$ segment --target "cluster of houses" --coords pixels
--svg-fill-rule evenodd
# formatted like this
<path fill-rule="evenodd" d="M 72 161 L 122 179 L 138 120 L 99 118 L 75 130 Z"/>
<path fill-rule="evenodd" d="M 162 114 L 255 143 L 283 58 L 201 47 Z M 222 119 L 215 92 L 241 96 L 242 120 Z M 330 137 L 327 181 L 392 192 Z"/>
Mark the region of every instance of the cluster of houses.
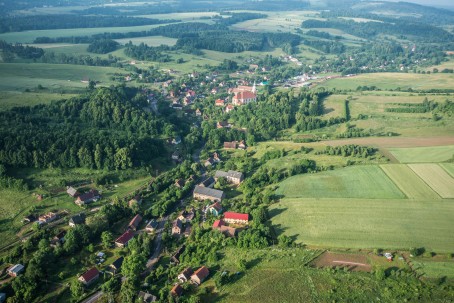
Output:
<path fill-rule="evenodd" d="M 202 284 L 204 280 L 208 277 L 210 273 L 208 268 L 206 266 L 202 266 L 194 272 L 192 268 L 190 267 L 187 268 L 182 271 L 178 276 L 179 283 L 175 284 L 171 290 L 171 295 L 175 297 L 178 297 L 182 295 L 184 290 L 180 283 L 191 282 L 193 284 L 198 286 Z"/>
<path fill-rule="evenodd" d="M 172 235 L 182 235 L 182 234 L 187 237 L 189 236 L 192 230 L 191 223 L 195 216 L 195 210 L 193 207 L 190 211 L 185 210 L 179 214 L 178 218 L 172 223 Z"/>
<path fill-rule="evenodd" d="M 67 191 L 67 194 L 74 198 L 75 198 L 75 204 L 82 206 L 98 201 L 101 197 L 101 195 L 96 189 L 92 189 L 85 193 L 81 194 L 74 188 L 72 187 L 68 187 L 66 193 Z"/>
<path fill-rule="evenodd" d="M 237 149 L 246 150 L 247 148 L 246 144 L 245 144 L 244 140 L 240 140 L 242 141 L 238 141 L 224 142 L 223 147 L 224 145 L 224 149 Z"/>

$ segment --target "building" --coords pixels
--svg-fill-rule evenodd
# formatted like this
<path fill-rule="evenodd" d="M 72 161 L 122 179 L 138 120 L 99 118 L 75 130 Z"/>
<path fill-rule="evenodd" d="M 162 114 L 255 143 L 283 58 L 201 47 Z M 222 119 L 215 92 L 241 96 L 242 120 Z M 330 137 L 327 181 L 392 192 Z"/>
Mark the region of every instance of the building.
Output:
<path fill-rule="evenodd" d="M 199 110 L 201 109 L 197 109 L 195 113 L 197 117 L 198 116 L 201 116 L 202 114 L 203 113 Z"/>
<path fill-rule="evenodd" d="M 67 232 L 66 231 L 62 231 L 55 236 L 54 236 L 50 242 L 51 246 L 55 246 L 59 244 L 63 244 L 65 240 L 65 236 Z"/>
<path fill-rule="evenodd" d="M 212 158 L 216 163 L 221 162 L 221 159 L 218 153 L 216 152 L 214 152 Z"/>
<path fill-rule="evenodd" d="M 70 218 L 69 222 L 69 226 L 72 227 L 76 227 L 74 226 L 85 224 L 85 218 L 86 220 L 85 213 L 80 213 Z"/>
<path fill-rule="evenodd" d="M 138 296 L 139 302 L 143 302 L 148 303 L 156 302 L 157 301 L 157 297 L 149 293 L 141 291 L 139 291 Z"/>
<path fill-rule="evenodd" d="M 216 125 L 216 128 L 220 129 L 221 128 L 231 128 L 232 125 L 227 121 L 218 121 Z"/>
<path fill-rule="evenodd" d="M 152 219 L 153 220 L 150 220 L 146 226 L 145 230 L 150 233 L 155 231 L 159 224 L 156 220 Z"/>
<path fill-rule="evenodd" d="M 179 151 L 175 151 L 172 155 L 172 157 L 171 155 L 172 160 L 179 161 L 182 159 L 181 154 Z"/>
<path fill-rule="evenodd" d="M 7 273 L 12 277 L 16 277 L 22 273 L 24 271 L 25 267 L 21 264 L 17 264 L 7 269 Z"/>
<path fill-rule="evenodd" d="M 215 99 L 215 106 L 222 106 L 223 108 L 225 101 L 221 99 L 217 99 L 216 101 Z"/>
<path fill-rule="evenodd" d="M 232 98 L 232 103 L 237 106 L 245 105 L 251 102 L 255 102 L 257 100 L 257 96 L 255 92 L 249 91 L 241 91 L 239 92 L 234 92 L 234 96 Z"/>
<path fill-rule="evenodd" d="M 94 267 L 87 271 L 78 278 L 79 281 L 86 286 L 89 286 L 96 281 L 99 277 L 99 272 L 97 268 L 95 267 Z"/>
<path fill-rule="evenodd" d="M 248 224 L 249 220 L 249 216 L 250 215 L 246 214 L 231 212 L 225 212 L 224 215 L 224 221 L 228 223 L 235 224 Z"/>
<path fill-rule="evenodd" d="M 228 172 L 220 171 L 216 171 L 215 175 L 215 179 L 216 181 L 220 178 L 226 178 L 226 180 L 230 183 L 238 185 L 239 184 L 243 181 L 243 174 L 240 172 L 229 170 Z"/>
<path fill-rule="evenodd" d="M 66 193 L 67 191 L 67 194 L 74 198 L 78 196 L 79 194 L 79 193 L 76 189 L 72 187 L 68 187 Z"/>
<path fill-rule="evenodd" d="M 90 191 L 81 195 L 79 195 L 75 201 L 75 204 L 81 206 L 94 202 L 98 201 L 101 197 L 101 196 L 97 190 L 93 189 L 90 190 Z"/>
<path fill-rule="evenodd" d="M 172 235 L 177 235 L 178 233 L 178 235 L 182 233 L 182 221 L 179 219 L 178 219 L 173 222 L 172 231 Z"/>
<path fill-rule="evenodd" d="M 177 284 L 171 289 L 171 295 L 175 297 L 178 297 L 182 295 L 183 293 L 183 287 L 182 289 L 181 285 Z"/>
<path fill-rule="evenodd" d="M 247 149 L 247 147 L 243 139 L 242 141 L 240 141 L 238 145 L 238 149 L 242 149 L 243 150 Z"/>
<path fill-rule="evenodd" d="M 130 230 L 127 230 L 127 231 L 115 240 L 115 245 L 118 247 L 126 247 L 128 242 L 134 237 L 134 232 Z"/>
<path fill-rule="evenodd" d="M 184 187 L 185 184 L 184 180 L 180 178 L 181 179 L 177 179 L 174 184 L 177 188 L 181 188 Z"/>
<path fill-rule="evenodd" d="M 205 266 L 203 266 L 197 270 L 191 277 L 191 280 L 194 284 L 199 285 L 209 276 L 209 271 L 207 267 Z"/>
<path fill-rule="evenodd" d="M 233 142 L 224 142 L 224 149 L 236 149 L 237 147 L 237 142 L 235 141 L 231 141 Z"/>
<path fill-rule="evenodd" d="M 176 136 L 178 137 L 173 138 L 171 142 L 172 144 L 177 145 L 181 143 L 182 141 L 180 136 Z"/>
<path fill-rule="evenodd" d="M 136 231 L 139 225 L 142 220 L 142 218 L 138 213 L 130 222 L 128 226 L 129 229 L 135 231 Z"/>
<path fill-rule="evenodd" d="M 224 193 L 223 191 L 201 186 L 196 186 L 193 193 L 193 197 L 194 199 L 203 201 L 204 200 L 210 200 L 214 202 L 221 202 L 224 197 Z"/>
<path fill-rule="evenodd" d="M 216 220 L 213 224 L 212 228 L 213 230 L 217 230 L 224 234 L 225 235 L 231 237 L 236 237 L 239 230 L 239 229 L 232 227 L 228 226 L 223 220 Z"/>
<path fill-rule="evenodd" d="M 57 214 L 52 212 L 49 212 L 49 213 L 39 216 L 38 220 L 39 224 L 42 224 L 49 223 L 57 219 Z"/>
<path fill-rule="evenodd" d="M 209 177 L 203 181 L 199 184 L 198 185 L 198 186 L 203 187 L 209 188 L 213 188 L 213 187 L 215 183 L 215 179 L 213 177 Z"/>
<path fill-rule="evenodd" d="M 215 163 L 214 159 L 210 157 L 211 158 L 209 158 L 204 162 L 204 166 L 206 167 L 211 166 Z"/>
<path fill-rule="evenodd" d="M 221 204 L 218 202 L 216 202 L 214 203 L 208 207 L 207 211 L 211 213 L 211 214 L 215 216 L 219 216 L 222 212 L 223 209 L 222 208 Z"/>
<path fill-rule="evenodd" d="M 182 283 L 183 283 L 189 280 L 191 276 L 194 272 L 191 267 L 188 267 L 182 272 L 178 275 L 178 280 Z"/>
<path fill-rule="evenodd" d="M 180 259 L 180 255 L 185 251 L 185 245 L 183 245 L 179 248 L 178 248 L 176 252 L 172 255 L 171 259 L 171 263 L 174 264 L 179 264 L 180 262 L 179 257 Z"/>
<path fill-rule="evenodd" d="M 140 195 L 136 195 L 135 197 L 128 201 L 128 206 L 131 207 L 135 204 L 141 205 L 142 201 L 142 199 Z"/>
<path fill-rule="evenodd" d="M 110 267 L 113 273 L 114 274 L 118 273 L 121 268 L 122 264 L 124 260 L 124 257 L 120 257 L 114 261 L 109 267 Z"/>
<path fill-rule="evenodd" d="M 228 113 L 234 110 L 234 106 L 232 104 L 228 104 L 225 109 L 225 112 Z"/>

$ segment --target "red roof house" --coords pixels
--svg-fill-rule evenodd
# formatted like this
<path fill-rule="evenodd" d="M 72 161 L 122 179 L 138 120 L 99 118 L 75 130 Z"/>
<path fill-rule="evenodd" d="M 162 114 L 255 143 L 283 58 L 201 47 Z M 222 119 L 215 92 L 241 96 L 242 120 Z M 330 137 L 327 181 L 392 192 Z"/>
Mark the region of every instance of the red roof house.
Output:
<path fill-rule="evenodd" d="M 224 225 L 224 222 L 221 220 L 217 220 L 215 221 L 214 222 L 212 228 L 219 228 Z"/>
<path fill-rule="evenodd" d="M 138 226 L 142 220 L 142 218 L 138 213 L 130 222 L 128 226 L 129 229 L 136 231 Z"/>
<path fill-rule="evenodd" d="M 128 230 L 118 238 L 115 241 L 115 245 L 118 247 L 123 247 L 127 246 L 127 244 L 134 236 L 134 232 L 130 230 Z"/>
<path fill-rule="evenodd" d="M 203 266 L 197 270 L 191 277 L 191 281 L 196 284 L 199 285 L 208 277 L 209 273 L 209 271 L 207 267 Z"/>
<path fill-rule="evenodd" d="M 171 295 L 174 296 L 178 297 L 182 295 L 183 291 L 183 287 L 182 289 L 181 285 L 177 284 L 171 289 Z"/>
<path fill-rule="evenodd" d="M 249 220 L 249 216 L 250 215 L 246 214 L 231 212 L 225 212 L 224 215 L 224 221 L 228 223 L 240 223 L 247 224 Z"/>
<path fill-rule="evenodd" d="M 221 99 L 217 99 L 216 101 L 215 99 L 215 106 L 224 106 L 224 103 L 225 101 Z"/>
<path fill-rule="evenodd" d="M 85 285 L 88 286 L 92 284 L 94 282 L 99 278 L 99 272 L 97 268 L 95 267 L 94 267 L 87 271 L 78 278 L 79 281 Z"/>

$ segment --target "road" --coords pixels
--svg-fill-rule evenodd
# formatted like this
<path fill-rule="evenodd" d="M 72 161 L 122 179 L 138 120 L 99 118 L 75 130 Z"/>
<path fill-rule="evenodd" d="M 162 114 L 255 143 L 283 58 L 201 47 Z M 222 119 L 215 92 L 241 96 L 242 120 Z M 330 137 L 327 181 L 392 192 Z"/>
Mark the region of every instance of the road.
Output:
<path fill-rule="evenodd" d="M 165 216 L 160 221 L 156 230 L 156 237 L 154 241 L 154 245 L 155 249 L 153 253 L 148 260 L 146 266 L 146 270 L 141 274 L 147 273 L 152 270 L 152 269 L 154 265 L 158 261 L 162 246 L 162 234 L 164 230 L 164 227 L 169 217 L 170 216 Z"/>
<path fill-rule="evenodd" d="M 102 291 L 98 291 L 91 296 L 83 301 L 81 302 L 84 303 L 93 303 L 97 302 L 102 295 L 103 293 Z"/>

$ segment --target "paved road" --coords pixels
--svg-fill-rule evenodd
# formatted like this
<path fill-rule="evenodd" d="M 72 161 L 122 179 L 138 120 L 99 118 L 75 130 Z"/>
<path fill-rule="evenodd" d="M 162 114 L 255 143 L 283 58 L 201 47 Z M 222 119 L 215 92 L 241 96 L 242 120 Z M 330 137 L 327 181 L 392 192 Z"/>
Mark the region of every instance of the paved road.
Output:
<path fill-rule="evenodd" d="M 160 221 L 156 230 L 157 233 L 154 241 L 154 245 L 155 249 L 153 253 L 148 260 L 146 266 L 147 269 L 143 272 L 145 273 L 150 271 L 153 267 L 155 263 L 159 260 L 159 256 L 162 248 L 162 234 L 164 230 L 164 227 L 168 219 L 168 216 L 164 216 Z"/>

